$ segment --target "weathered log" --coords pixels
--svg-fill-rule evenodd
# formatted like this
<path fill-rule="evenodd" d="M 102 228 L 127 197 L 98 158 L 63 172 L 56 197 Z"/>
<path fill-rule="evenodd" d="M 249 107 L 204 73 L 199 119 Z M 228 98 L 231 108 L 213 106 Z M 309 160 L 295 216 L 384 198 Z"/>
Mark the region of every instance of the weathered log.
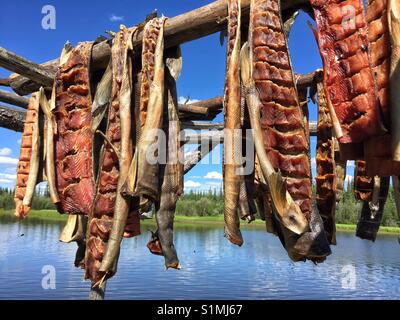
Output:
<path fill-rule="evenodd" d="M 323 74 L 322 74 L 320 69 L 319 69 L 312 72 L 305 74 L 296 74 L 295 77 L 296 84 L 297 88 L 299 88 L 310 87 L 314 82 L 318 82 L 322 81 Z"/>
<path fill-rule="evenodd" d="M 109 44 L 106 41 L 95 44 L 93 47 L 92 52 L 91 63 L 91 67 L 93 70 L 104 69 L 107 67 L 111 52 Z M 21 95 L 25 95 L 38 90 L 40 86 L 35 80 L 30 78 L 27 76 L 12 74 L 9 79 L 11 88 L 17 93 Z M 57 68 L 59 64 L 59 59 L 55 59 L 46 62 L 40 65 L 40 66 L 45 68 L 52 78 L 54 79 Z"/>
<path fill-rule="evenodd" d="M 189 104 L 180 104 L 179 106 L 179 110 L 188 112 L 197 113 L 196 110 L 202 110 L 204 109 L 208 111 L 214 111 L 222 109 L 223 100 L 223 96 L 219 96 L 217 97 L 216 97 L 191 103 Z M 200 112 L 203 113 L 203 111 Z"/>
<path fill-rule="evenodd" d="M 197 144 L 208 143 L 211 141 L 214 143 L 223 143 L 224 138 L 224 134 L 222 130 L 212 130 L 208 131 L 203 131 L 205 132 L 195 131 L 185 132 L 184 136 L 183 143 L 192 144 Z"/>
<path fill-rule="evenodd" d="M 3 102 L 21 107 L 26 109 L 28 105 L 29 101 L 30 100 L 26 98 L 7 91 L 0 90 L 0 101 Z"/>
<path fill-rule="evenodd" d="M 214 123 L 203 121 L 183 121 L 182 124 L 182 129 L 203 130 L 211 130 L 207 132 L 200 132 L 192 131 L 185 133 L 185 138 L 184 142 L 191 144 L 195 144 L 209 141 L 210 139 L 214 139 L 222 143 L 223 141 L 223 132 L 221 131 L 223 126 L 221 123 Z M 18 110 L 11 107 L 4 106 L 0 106 L 0 127 L 10 129 L 16 131 L 22 132 L 25 118 L 26 112 L 22 110 Z M 316 129 L 317 125 L 316 122 L 309 122 L 309 128 L 311 137 L 316 135 Z"/>
<path fill-rule="evenodd" d="M 178 108 L 180 113 L 181 112 L 190 113 L 199 114 L 207 116 L 209 115 L 209 111 L 207 108 L 201 107 L 195 105 L 189 104 L 179 104 Z"/>
<path fill-rule="evenodd" d="M 214 123 L 206 121 L 185 121 L 183 122 L 182 123 L 182 129 L 204 130 L 222 130 L 224 127 L 223 123 Z"/>
<path fill-rule="evenodd" d="M 165 22 L 165 48 L 173 47 L 180 44 L 201 38 L 220 31 L 226 29 L 227 21 L 227 0 L 219 0 L 169 19 Z M 93 67 L 97 68 L 101 67 L 106 68 L 111 53 L 110 48 L 107 43 L 102 42 L 95 45 L 93 49 Z M 11 86 L 15 92 L 21 95 L 25 95 L 38 89 L 39 87 L 25 77 L 19 76 L 11 81 Z M 309 0 L 282 0 L 281 6 L 283 10 L 302 7 L 308 4 Z M 243 18 L 244 21 L 248 21 L 249 13 L 250 0 L 242 0 L 241 3 Z M 143 31 L 138 33 L 133 42 L 134 51 L 139 53 L 141 50 Z M 55 74 L 55 68 L 58 64 L 58 59 L 44 63 L 42 66 L 46 65 L 47 72 Z"/>
<path fill-rule="evenodd" d="M 54 74 L 47 69 L 47 68 L 37 64 L 19 56 L 12 52 L 0 47 L 0 66 L 24 76 L 29 78 L 42 85 L 47 86 L 51 86 L 54 78 Z"/>
<path fill-rule="evenodd" d="M 19 132 L 23 131 L 25 116 L 26 118 L 26 111 L 22 110 L 17 110 L 13 108 L 6 106 L 0 105 L 0 127 L 1 127 Z"/>
<path fill-rule="evenodd" d="M 11 79 L 9 78 L 0 78 L 0 86 L 5 86 L 9 87 L 10 85 Z"/>
<path fill-rule="evenodd" d="M 185 155 L 184 164 L 184 174 L 188 173 L 194 166 L 198 163 L 209 153 L 220 143 L 209 143 L 207 148 L 203 146 L 205 145 L 200 144 L 197 149 Z"/>

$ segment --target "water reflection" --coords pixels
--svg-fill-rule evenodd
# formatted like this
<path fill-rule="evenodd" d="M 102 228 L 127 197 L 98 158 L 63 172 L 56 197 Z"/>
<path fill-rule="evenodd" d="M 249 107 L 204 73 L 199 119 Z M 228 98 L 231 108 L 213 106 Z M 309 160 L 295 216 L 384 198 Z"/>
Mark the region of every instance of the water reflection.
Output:
<path fill-rule="evenodd" d="M 165 270 L 162 257 L 151 255 L 145 246 L 150 236 L 148 230 L 152 229 L 152 225 L 145 225 L 142 229 L 142 235 L 136 238 L 124 240 L 117 276 L 109 281 L 106 296 L 110 299 L 332 299 L 356 299 L 360 298 L 375 299 L 400 299 L 400 247 L 395 236 L 386 235 L 378 237 L 376 242 L 372 243 L 358 239 L 351 233 L 338 233 L 338 246 L 332 248 L 333 253 L 325 263 L 316 266 L 311 263 L 294 263 L 289 260 L 278 239 L 262 230 L 243 229 L 245 243 L 241 248 L 231 245 L 223 236 L 223 229 L 218 226 L 209 228 L 204 226 L 182 227 L 176 231 L 175 240 L 183 270 Z M 73 266 L 76 245 L 59 243 L 58 238 L 64 223 L 46 223 L 30 220 L 16 224 L 14 219 L 3 218 L 0 222 L 0 299 L 87 299 L 90 284 L 83 280 L 83 272 Z M 44 290 L 41 286 L 43 265 L 53 265 L 56 269 L 56 290 Z M 344 266 L 353 266 L 356 273 L 355 289 L 344 289 L 342 283 Z"/>

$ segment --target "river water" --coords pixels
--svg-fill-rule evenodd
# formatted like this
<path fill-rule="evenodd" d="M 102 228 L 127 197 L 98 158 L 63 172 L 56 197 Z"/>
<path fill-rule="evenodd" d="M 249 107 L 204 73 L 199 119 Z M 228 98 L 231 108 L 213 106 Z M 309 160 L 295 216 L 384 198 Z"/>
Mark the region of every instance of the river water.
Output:
<path fill-rule="evenodd" d="M 338 245 L 331 248 L 333 252 L 323 264 L 314 265 L 310 262 L 291 263 L 277 237 L 267 233 L 261 228 L 243 230 L 245 244 L 240 248 L 230 244 L 223 236 L 222 227 L 181 227 L 175 231 L 175 242 L 182 265 L 182 270 L 165 270 L 163 258 L 149 253 L 146 244 L 150 237 L 149 226 L 143 226 L 141 236 L 124 240 L 117 275 L 108 281 L 106 295 L 108 299 L 400 299 L 400 246 L 396 236 L 390 235 L 380 235 L 375 243 L 356 238 L 353 233 L 338 233 L 337 238 Z M 73 266 L 76 244 L 64 244 L 57 241 L 63 224 L 57 223 L 29 222 L 20 223 L 0 221 L 0 299 L 87 299 L 90 286 L 88 281 L 83 280 L 83 271 Z M 49 280 L 50 275 L 55 277 Z"/>

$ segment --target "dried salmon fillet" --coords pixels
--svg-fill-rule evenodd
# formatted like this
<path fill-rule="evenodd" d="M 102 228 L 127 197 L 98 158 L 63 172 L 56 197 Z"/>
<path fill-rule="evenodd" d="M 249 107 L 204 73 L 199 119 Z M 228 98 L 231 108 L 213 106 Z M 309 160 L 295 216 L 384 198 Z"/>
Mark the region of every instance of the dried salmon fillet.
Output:
<path fill-rule="evenodd" d="M 270 194 L 274 208 L 279 216 L 279 218 L 288 229 L 297 234 L 303 234 L 307 229 L 307 220 L 288 192 L 285 184 L 280 173 L 275 170 L 266 152 L 262 138 L 263 132 L 262 128 L 264 123 L 273 123 L 273 119 L 267 119 L 261 120 L 260 115 L 263 105 L 261 101 L 252 76 L 252 62 L 258 55 L 254 54 L 256 47 L 246 44 L 242 46 L 240 59 L 241 61 L 241 78 L 244 88 L 246 99 L 246 105 L 248 109 L 251 127 L 253 129 L 257 163 L 259 164 L 257 171 L 267 183 L 269 187 Z M 280 123 L 287 125 L 289 119 L 285 116 L 293 113 L 283 113 L 283 117 L 279 116 L 277 118 L 281 120 Z M 304 120 L 299 109 L 291 108 L 298 111 L 298 116 L 294 118 L 301 122 Z M 254 9 L 255 3 L 251 1 L 251 18 L 258 11 Z M 252 24 L 250 28 L 249 42 L 252 43 Z M 267 114 L 274 115 L 269 112 L 272 108 L 266 108 Z M 278 110 L 286 110 L 283 107 Z"/>
<path fill-rule="evenodd" d="M 57 205 L 58 211 L 62 213 L 88 215 L 93 200 L 94 188 L 92 161 L 92 146 L 93 134 L 91 130 L 91 106 L 92 102 L 90 88 L 90 76 L 89 71 L 91 55 L 92 43 L 80 43 L 67 54 L 58 68 L 55 79 L 55 98 L 53 113 L 56 126 L 56 132 L 54 137 L 56 186 L 59 198 Z"/>
<path fill-rule="evenodd" d="M 250 53 L 250 59 L 246 55 L 247 50 L 242 47 L 242 58 L 241 73 L 247 92 L 247 103 L 249 110 L 252 127 L 254 131 L 256 150 L 264 177 L 269 187 L 274 213 L 272 217 L 274 228 L 291 259 L 295 261 L 302 261 L 308 259 L 317 262 L 321 262 L 331 253 L 320 215 L 311 207 L 311 178 L 309 154 L 309 143 L 307 133 L 305 129 L 306 121 L 299 103 L 285 37 L 280 16 L 280 2 L 271 0 L 252 0 L 250 14 L 250 35 L 249 39 Z M 264 57 L 256 49 L 264 50 L 281 51 L 287 56 L 284 60 L 288 63 L 284 66 L 281 59 L 275 62 L 256 61 L 260 57 Z M 261 78 L 258 72 L 255 79 L 253 75 L 254 65 L 260 62 L 265 62 L 265 68 L 272 70 L 276 67 L 283 71 L 278 73 L 265 71 Z M 278 17 L 281 25 L 277 25 L 264 16 L 273 15 Z M 260 137 L 267 134 L 268 140 Z M 291 73 L 291 81 L 287 76 Z M 246 60 L 252 62 L 247 65 Z M 249 72 L 251 76 L 249 81 Z"/>
<path fill-rule="evenodd" d="M 252 1 L 252 10 L 250 28 L 252 42 L 250 46 L 253 57 L 253 77 L 262 105 L 260 122 L 263 134 L 264 147 L 275 170 L 281 171 L 289 186 L 289 192 L 297 203 L 301 206 L 304 216 L 308 218 L 311 212 L 311 178 L 309 158 L 309 151 L 308 132 L 306 128 L 306 118 L 300 105 L 295 86 L 290 60 L 287 49 L 286 38 L 283 31 L 281 19 L 279 13 L 280 2 L 271 0 L 267 1 L 258 1 Z M 295 186 L 299 184 L 305 186 L 309 193 L 300 192 Z M 263 57 L 269 54 L 271 58 L 267 61 Z M 273 52 L 277 57 L 273 58 Z"/>
<path fill-rule="evenodd" d="M 225 224 L 224 233 L 226 238 L 232 243 L 240 246 L 244 243 L 240 230 L 240 220 L 238 214 L 238 208 L 241 177 L 239 160 L 241 155 L 239 145 L 242 143 L 240 135 L 241 121 L 241 95 L 239 67 L 240 46 L 241 40 L 240 36 L 241 16 L 241 4 L 240 0 L 230 0 L 228 3 L 228 30 L 227 53 L 227 61 L 224 100 L 224 157 L 223 172 L 224 194 L 224 218 Z"/>
<path fill-rule="evenodd" d="M 318 111 L 317 134 L 316 167 L 317 174 L 316 179 L 316 202 L 319 213 L 322 218 L 329 243 L 332 244 L 336 244 L 336 228 L 335 224 L 336 202 L 336 188 L 337 184 L 336 179 L 336 169 L 332 122 L 330 117 L 325 95 L 323 85 L 321 82 L 317 84 L 318 96 Z"/>
<path fill-rule="evenodd" d="M 39 118 L 39 114 L 40 110 L 39 105 L 39 98 L 38 93 L 33 93 L 29 101 L 21 142 L 20 156 L 17 167 L 17 173 L 14 199 L 16 204 L 15 215 L 17 218 L 22 219 L 26 217 L 31 207 L 32 202 L 35 189 L 38 179 L 42 149 L 42 145 Z"/>
<path fill-rule="evenodd" d="M 155 18 L 147 22 L 145 29 L 145 36 L 143 40 L 141 81 L 140 98 L 139 117 L 140 131 L 138 128 L 139 139 L 135 153 L 131 163 L 127 177 L 122 189 L 123 193 L 131 196 L 140 197 L 140 205 L 143 210 L 149 208 L 151 202 L 159 199 L 158 186 L 159 181 L 158 176 L 158 172 L 159 168 L 157 155 L 149 149 L 155 146 L 158 138 L 158 130 L 161 129 L 164 85 L 164 63 L 163 59 L 164 37 L 163 33 L 166 17 Z"/>
<path fill-rule="evenodd" d="M 387 8 L 388 4 L 388 0 L 368 0 L 367 5 L 366 17 L 368 24 L 368 37 L 371 44 L 371 63 L 373 70 L 378 93 L 378 97 L 383 115 L 385 125 L 389 128 L 391 127 L 391 122 L 390 73 L 391 57 L 392 51 L 389 31 L 388 16 L 388 12 Z M 392 148 L 391 146 L 392 136 L 390 132 L 382 136 L 374 137 L 365 143 L 365 150 L 366 168 L 368 175 L 372 176 L 377 175 L 381 176 L 400 175 L 400 161 L 392 161 Z"/>
<path fill-rule="evenodd" d="M 165 67 L 165 88 L 163 118 L 163 129 L 166 134 L 166 164 L 160 164 L 160 201 L 155 201 L 157 227 L 157 231 L 148 245 L 148 247 L 153 253 L 155 245 L 159 244 L 159 250 L 154 253 L 161 252 L 164 257 L 166 269 L 171 268 L 180 269 L 180 265 L 173 239 L 173 229 L 176 204 L 180 196 L 183 192 L 183 165 L 182 160 L 183 156 L 180 139 L 180 124 L 178 116 L 178 102 L 176 88 L 176 81 L 181 69 L 180 47 L 176 47 L 165 51 L 166 61 L 174 60 L 178 63 L 170 63 L 169 67 Z"/>
<path fill-rule="evenodd" d="M 104 142 L 101 150 L 99 166 L 100 167 L 96 183 L 96 192 L 88 223 L 85 265 L 86 271 L 85 277 L 90 280 L 96 285 L 115 274 L 117 261 L 119 253 L 119 242 L 123 234 L 130 207 L 130 199 L 123 197 L 119 191 L 123 180 L 127 173 L 132 157 L 131 126 L 131 79 L 132 75 L 131 50 L 132 35 L 135 29 L 128 29 L 121 25 L 120 30 L 113 41 L 110 71 L 112 72 L 111 85 L 111 92 L 105 93 L 109 100 L 107 123 Z M 117 237 L 111 235 L 114 228 L 118 228 Z M 105 260 L 107 264 L 103 265 Z"/>
<path fill-rule="evenodd" d="M 400 96 L 400 43 L 400 4 L 398 0 L 387 0 L 388 2 L 387 12 L 388 16 L 388 24 L 390 39 L 392 50 L 390 60 L 390 106 L 391 124 L 393 160 L 400 161 Z"/>
<path fill-rule="evenodd" d="M 336 136 L 341 144 L 360 143 L 374 136 L 383 134 L 385 130 L 381 121 L 379 105 L 369 55 L 370 46 L 367 34 L 367 26 L 363 6 L 361 0 L 347 0 L 343 1 L 333 0 L 310 0 L 314 11 L 317 29 L 315 33 L 323 62 L 324 74 L 324 85 L 328 104 Z"/>

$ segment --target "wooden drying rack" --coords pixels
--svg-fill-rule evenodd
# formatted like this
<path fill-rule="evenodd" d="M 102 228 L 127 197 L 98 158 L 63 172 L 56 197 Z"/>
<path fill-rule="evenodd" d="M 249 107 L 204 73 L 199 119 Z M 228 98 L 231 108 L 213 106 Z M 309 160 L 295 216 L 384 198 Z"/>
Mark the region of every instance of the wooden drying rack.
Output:
<path fill-rule="evenodd" d="M 27 95 L 38 90 L 42 85 L 46 90 L 51 90 L 58 64 L 58 58 L 41 64 L 37 64 L 5 49 L 0 46 L 0 66 L 15 73 L 7 78 L 0 78 L 0 86 L 10 87 L 15 93 L 0 90 L 0 101 L 14 106 L 0 105 L 0 127 L 22 132 L 28 104 Z M 192 103 L 179 105 L 179 116 L 182 123 L 182 128 L 196 130 L 184 136 L 187 143 L 199 144 L 198 149 L 185 155 L 184 174 L 189 171 L 218 144 L 223 142 L 223 123 L 216 123 L 211 121 L 222 111 L 223 96 Z M 218 0 L 199 8 L 168 19 L 164 26 L 165 48 L 171 47 L 195 40 L 226 29 L 227 23 L 227 0 Z M 95 70 L 101 70 L 107 67 L 111 52 L 109 44 L 105 41 L 94 44 L 92 54 L 92 65 Z M 281 0 L 282 17 L 289 16 L 294 12 L 303 10 L 312 16 L 309 0 Z M 306 89 L 311 86 L 317 81 L 321 81 L 321 74 L 318 70 L 309 74 L 295 75 L 297 89 Z M 90 299 L 96 300 L 104 298 L 105 290 L 105 284 L 99 288 L 91 288 Z M 249 21 L 250 0 L 241 0 L 242 12 L 242 18 L 245 23 Z M 140 31 L 133 43 L 134 50 L 139 53 L 142 43 L 143 31 Z M 310 135 L 316 135 L 316 122 L 309 122 Z M 211 148 L 202 148 L 202 144 L 208 144 Z"/>

